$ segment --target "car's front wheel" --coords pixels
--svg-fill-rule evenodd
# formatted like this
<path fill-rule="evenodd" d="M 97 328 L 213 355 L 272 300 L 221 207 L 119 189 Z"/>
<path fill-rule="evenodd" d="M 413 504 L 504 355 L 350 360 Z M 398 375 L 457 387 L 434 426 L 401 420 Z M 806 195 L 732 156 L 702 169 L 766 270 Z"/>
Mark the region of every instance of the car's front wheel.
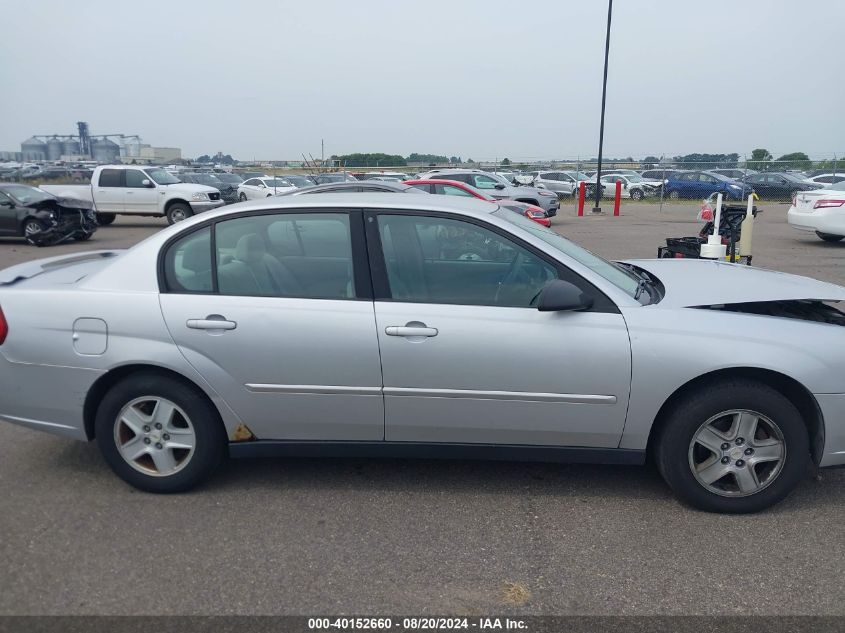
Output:
<path fill-rule="evenodd" d="M 99 406 L 95 421 L 96 439 L 104 458 L 117 475 L 136 488 L 150 492 L 165 493 L 181 492 L 194 487 L 210 476 L 225 454 L 227 437 L 218 413 L 205 397 L 193 387 L 180 381 L 153 373 L 143 373 L 134 375 L 118 383 L 108 391 Z"/>
<path fill-rule="evenodd" d="M 834 243 L 843 240 L 845 236 L 838 235 L 821 232 L 817 231 L 816 234 L 818 237 L 824 241 Z"/>
<path fill-rule="evenodd" d="M 635 189 L 631 191 L 630 196 L 634 201 L 639 201 L 643 199 L 644 197 L 644 192 L 639 189 Z"/>
<path fill-rule="evenodd" d="M 668 197 L 672 200 L 678 200 L 680 199 L 680 195 L 679 191 L 675 190 L 669 193 Z"/>
<path fill-rule="evenodd" d="M 240 193 L 239 196 L 239 200 L 240 202 L 244 202 L 248 199 L 246 194 L 244 193 Z"/>
<path fill-rule="evenodd" d="M 783 499 L 807 473 L 809 461 L 809 440 L 806 426 L 796 407 L 780 392 L 762 383 L 745 380 L 718 381 L 691 394 L 674 405 L 664 420 L 655 445 L 657 467 L 678 498 L 693 506 L 710 512 L 747 513 L 763 510 Z"/>
<path fill-rule="evenodd" d="M 46 245 L 45 241 L 40 238 L 42 232 L 46 230 L 46 225 L 36 218 L 28 218 L 23 225 L 23 234 L 25 239 L 29 244 L 37 246 L 42 246 Z"/>
<path fill-rule="evenodd" d="M 193 212 L 187 204 L 181 203 L 174 203 L 167 209 L 166 214 L 167 221 L 171 225 L 184 220 L 192 216 Z"/>

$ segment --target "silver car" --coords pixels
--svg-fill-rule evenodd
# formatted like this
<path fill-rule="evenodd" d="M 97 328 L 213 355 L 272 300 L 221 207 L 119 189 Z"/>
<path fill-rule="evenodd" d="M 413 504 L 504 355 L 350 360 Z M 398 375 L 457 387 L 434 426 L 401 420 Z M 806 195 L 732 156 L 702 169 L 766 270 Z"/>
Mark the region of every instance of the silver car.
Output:
<path fill-rule="evenodd" d="M 809 465 L 845 465 L 845 314 L 823 302 L 845 300 L 845 288 L 807 278 L 703 260 L 645 260 L 611 264 L 522 216 L 487 202 L 440 196 L 354 193 L 268 198 L 209 212 L 165 229 L 128 250 L 66 255 L 19 264 L 0 273 L 0 418 L 11 423 L 97 444 L 117 475 L 143 491 L 170 492 L 189 489 L 208 477 L 225 456 L 354 455 L 504 459 L 642 464 L 651 457 L 675 493 L 689 504 L 709 511 L 752 512 L 776 503 L 807 475 Z"/>
<path fill-rule="evenodd" d="M 476 169 L 436 169 L 420 175 L 419 179 L 444 179 L 460 181 L 470 185 L 499 200 L 508 199 L 535 205 L 542 208 L 549 218 L 555 216 L 559 210 L 560 204 L 557 193 L 544 189 L 526 186 L 517 186 L 499 174 L 487 172 Z"/>

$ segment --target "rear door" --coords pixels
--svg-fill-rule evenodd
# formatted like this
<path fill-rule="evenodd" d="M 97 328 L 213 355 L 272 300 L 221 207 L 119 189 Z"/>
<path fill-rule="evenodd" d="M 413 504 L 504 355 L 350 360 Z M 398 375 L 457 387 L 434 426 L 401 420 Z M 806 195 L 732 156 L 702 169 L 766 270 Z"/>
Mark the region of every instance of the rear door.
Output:
<path fill-rule="evenodd" d="M 18 218 L 18 210 L 13 200 L 0 190 L 0 235 L 20 235 L 21 231 L 21 227 Z"/>
<path fill-rule="evenodd" d="M 369 212 L 367 225 L 376 297 L 375 308 L 384 382 L 386 437 L 388 441 L 617 447 L 623 427 L 630 388 L 631 355 L 626 325 L 616 306 L 581 277 L 489 226 L 446 214 Z M 563 313 L 539 312 L 534 305 L 538 293 L 547 282 L 561 276 L 597 296 L 594 310 Z"/>
<path fill-rule="evenodd" d="M 120 169 L 115 169 L 105 168 L 100 171 L 97 184 L 95 182 L 94 193 L 94 199 L 96 210 L 102 213 L 123 213 L 125 208 L 125 185 L 124 170 Z"/>
<path fill-rule="evenodd" d="M 381 368 L 364 244 L 362 213 L 343 210 L 301 213 L 290 211 L 253 213 L 207 225 L 169 245 L 163 259 L 165 290 L 159 297 L 168 329 L 185 357 L 226 401 L 257 438 L 283 440 L 382 440 L 384 436 Z"/>

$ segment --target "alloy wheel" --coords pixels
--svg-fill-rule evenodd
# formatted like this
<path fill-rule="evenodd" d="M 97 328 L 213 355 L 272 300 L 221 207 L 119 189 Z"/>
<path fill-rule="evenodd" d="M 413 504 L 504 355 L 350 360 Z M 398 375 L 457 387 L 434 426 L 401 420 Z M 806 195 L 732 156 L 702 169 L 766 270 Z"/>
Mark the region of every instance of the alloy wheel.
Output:
<path fill-rule="evenodd" d="M 184 468 L 190 461 L 196 446 L 196 433 L 190 419 L 181 408 L 168 399 L 157 396 L 144 396 L 132 400 L 120 410 L 114 424 L 114 441 L 122 458 L 134 469 L 148 475 L 163 477 L 175 474 Z"/>
<path fill-rule="evenodd" d="M 702 424 L 693 436 L 689 446 L 688 455 L 689 465 L 696 480 L 708 491 L 725 497 L 742 497 L 756 494 L 775 481 L 783 469 L 786 457 L 786 446 L 782 432 L 776 423 L 761 413 L 736 409 L 722 412 L 712 417 Z"/>

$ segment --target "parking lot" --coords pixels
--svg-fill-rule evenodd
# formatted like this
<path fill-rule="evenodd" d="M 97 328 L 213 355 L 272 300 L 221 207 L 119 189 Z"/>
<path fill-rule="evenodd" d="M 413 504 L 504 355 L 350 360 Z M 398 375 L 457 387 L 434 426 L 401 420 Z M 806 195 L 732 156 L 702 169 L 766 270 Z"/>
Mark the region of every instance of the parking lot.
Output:
<path fill-rule="evenodd" d="M 0 576 L 0 614 L 260 614 L 364 613 L 403 614 L 790 614 L 845 615 L 845 528 L 845 469 L 811 474 L 785 502 L 759 515 L 735 516 L 700 513 L 680 505 L 651 468 L 545 464 L 329 459 L 231 461 L 205 486 L 189 495 L 155 496 L 136 491 L 111 474 L 95 447 L 0 424 L 0 554 L 5 572 Z M 664 205 L 625 203 L 621 216 L 575 217 L 573 205 L 567 200 L 552 227 L 599 254 L 614 258 L 653 257 L 664 238 L 698 233 L 695 204 Z M 845 243 L 831 244 L 786 226 L 786 204 L 765 204 L 754 233 L 754 265 L 845 284 Z M 128 247 L 167 225 L 165 220 L 122 218 L 99 230 L 90 242 L 39 249 L 15 240 L 0 238 L 0 268 L 30 259 L 79 250 Z"/>

